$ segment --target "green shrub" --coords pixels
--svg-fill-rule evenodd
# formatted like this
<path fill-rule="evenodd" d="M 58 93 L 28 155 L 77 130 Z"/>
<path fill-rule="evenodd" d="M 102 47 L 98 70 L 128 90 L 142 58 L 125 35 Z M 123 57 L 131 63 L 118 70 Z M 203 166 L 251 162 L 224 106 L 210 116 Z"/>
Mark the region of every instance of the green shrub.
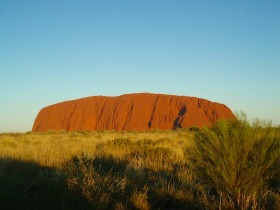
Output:
<path fill-rule="evenodd" d="M 280 159 L 280 146 L 279 139 L 275 134 L 275 128 L 271 127 L 270 123 L 261 122 L 257 120 L 250 124 L 243 116 L 243 119 L 229 121 L 225 120 L 217 122 L 211 129 L 202 129 L 195 134 L 195 141 L 194 148 L 189 152 L 190 156 L 191 164 L 199 180 L 200 180 L 219 194 L 220 204 L 226 208 L 245 209 L 254 209 L 263 205 L 262 200 L 267 190 L 267 181 L 273 178 L 277 170 L 277 165 Z"/>

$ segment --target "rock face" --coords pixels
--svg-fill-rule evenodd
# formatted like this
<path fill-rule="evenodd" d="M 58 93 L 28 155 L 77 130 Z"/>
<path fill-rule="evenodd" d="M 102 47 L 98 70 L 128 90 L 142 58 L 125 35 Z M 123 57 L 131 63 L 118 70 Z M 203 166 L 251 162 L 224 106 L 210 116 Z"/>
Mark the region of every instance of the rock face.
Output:
<path fill-rule="evenodd" d="M 140 93 L 135 94 L 128 94 L 115 97 L 96 96 L 67 101 L 46 107 L 41 110 L 35 120 L 32 131 L 35 132 L 44 132 L 50 130 L 64 130 L 68 131 L 85 130 L 112 130 L 121 131 L 125 130 L 129 131 L 133 130 L 140 131 L 154 129 L 166 130 L 170 129 L 185 128 L 194 126 L 199 127 L 210 126 L 219 119 L 226 118 L 230 118 L 235 119 L 235 116 L 229 108 L 225 105 L 194 97 L 179 96 L 158 94 Z"/>

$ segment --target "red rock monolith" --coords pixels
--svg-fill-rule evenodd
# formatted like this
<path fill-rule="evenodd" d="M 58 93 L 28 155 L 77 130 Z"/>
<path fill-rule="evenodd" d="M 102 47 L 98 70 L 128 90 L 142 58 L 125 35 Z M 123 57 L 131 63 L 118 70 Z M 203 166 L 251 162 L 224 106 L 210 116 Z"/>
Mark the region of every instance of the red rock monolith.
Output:
<path fill-rule="evenodd" d="M 68 101 L 63 102 L 45 107 L 40 111 L 35 120 L 32 131 L 35 132 L 43 132 L 51 130 L 64 130 L 68 131 L 89 130 L 105 130 L 128 131 L 144 131 L 154 129 L 164 130 L 182 128 L 186 128 L 195 126 L 200 128 L 212 126 L 214 122 L 220 119 L 228 118 L 235 119 L 235 116 L 232 112 L 226 105 L 209 101 L 209 100 L 193 97 L 144 93 L 138 93 L 136 94 L 127 94 L 115 97 L 95 96 Z"/>

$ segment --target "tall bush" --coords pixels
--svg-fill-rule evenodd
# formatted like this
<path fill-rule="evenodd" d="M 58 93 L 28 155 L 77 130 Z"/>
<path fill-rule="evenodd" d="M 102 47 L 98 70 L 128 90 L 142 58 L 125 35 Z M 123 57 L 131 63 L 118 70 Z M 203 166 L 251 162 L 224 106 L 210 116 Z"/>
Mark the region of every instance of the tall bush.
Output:
<path fill-rule="evenodd" d="M 267 181 L 273 177 L 280 159 L 280 148 L 279 137 L 275 136 L 275 130 L 270 123 L 262 122 L 257 120 L 250 124 L 244 116 L 238 120 L 223 120 L 218 122 L 210 129 L 206 128 L 196 132 L 194 148 L 190 152 L 191 164 L 198 178 L 210 188 L 215 189 L 219 194 L 220 202 L 220 206 L 229 207 L 237 209 L 255 209 L 261 205 L 260 199 L 265 195 L 267 185 Z"/>

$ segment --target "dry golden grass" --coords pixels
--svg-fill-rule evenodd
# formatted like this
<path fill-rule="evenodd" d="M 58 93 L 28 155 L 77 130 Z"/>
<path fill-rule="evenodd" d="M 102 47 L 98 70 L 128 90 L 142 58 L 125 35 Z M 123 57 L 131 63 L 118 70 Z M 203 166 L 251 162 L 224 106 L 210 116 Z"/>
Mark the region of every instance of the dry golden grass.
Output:
<path fill-rule="evenodd" d="M 0 134 L 0 144 L 1 148 L 0 153 L 0 158 L 10 158 L 25 161 L 33 161 L 43 166 L 59 167 L 61 164 L 77 155 L 84 153 L 91 155 L 103 155 L 121 158 L 130 152 L 131 145 L 121 144 L 117 142 L 108 144 L 108 142 L 116 141 L 124 139 L 128 139 L 133 143 L 139 142 L 140 147 L 142 142 L 149 141 L 151 142 L 150 148 L 163 148 L 170 149 L 174 158 L 183 159 L 184 147 L 192 140 L 192 134 L 188 132 L 157 131 L 155 132 L 125 132 L 103 131 L 97 132 L 75 132 L 71 133 L 61 132 L 35 133 L 4 133 Z M 189 142 L 185 140 L 189 138 Z"/>
<path fill-rule="evenodd" d="M 212 142 L 212 137 L 206 141 L 205 147 L 201 147 L 199 143 L 206 132 L 211 132 L 207 130 L 187 130 L 167 131 L 133 132 L 98 131 L 94 132 L 75 132 L 19 133 L 0 133 L 0 209 L 147 209 L 216 209 L 220 207 L 235 209 L 230 196 L 219 190 L 223 183 L 214 184 L 205 178 L 207 173 L 206 167 L 209 163 L 208 155 L 203 155 L 202 164 L 197 165 L 190 151 L 198 151 L 198 158 L 204 154 L 216 154 L 215 150 L 208 151 L 207 144 Z M 264 197 L 252 198 L 253 202 L 248 203 L 243 209 L 277 209 L 280 205 L 280 182 L 279 178 L 280 170 L 276 168 L 270 178 L 262 186 Z M 220 160 L 224 154 L 236 152 L 231 147 L 230 138 L 227 150 L 218 151 L 223 155 L 217 154 L 218 159 L 211 170 L 220 169 L 221 164 L 226 158 Z M 274 136 L 272 140 L 278 141 L 280 136 L 280 129 L 273 129 Z M 223 145 L 218 136 L 214 139 L 215 146 Z M 260 134 L 264 134 L 268 132 L 267 128 L 259 128 Z M 256 147 L 256 152 L 263 151 L 264 146 Z M 245 136 L 240 132 L 241 139 Z M 255 207 L 250 204 L 256 202 Z M 225 173 L 221 168 L 221 174 Z"/>
<path fill-rule="evenodd" d="M 186 161 L 184 152 L 192 140 L 193 134 L 187 131 L 122 132 L 106 131 L 90 132 L 74 132 L 70 133 L 62 132 L 34 133 L 0 133 L 0 170 L 4 171 L 2 175 L 4 179 L 10 179 L 11 188 L 23 188 L 21 193 L 27 194 L 34 185 L 40 188 L 49 188 L 49 182 L 53 183 L 60 193 L 68 194 L 74 192 L 87 201 L 83 205 L 87 208 L 87 204 L 94 209 L 151 209 L 162 206 L 172 206 L 177 198 L 181 203 L 185 198 L 180 197 L 185 186 L 177 183 L 179 179 L 183 180 L 187 177 L 191 181 L 190 176 L 185 171 L 184 165 Z M 32 208 L 29 203 L 43 203 L 42 198 L 35 198 L 40 201 L 34 201 L 26 195 L 23 199 L 21 207 L 27 209 Z M 71 198 L 56 198 L 54 204 L 68 203 L 69 199 L 73 200 L 73 194 Z M 2 182 L 2 187 L 11 190 L 10 197 L 14 197 L 19 193 L 10 189 L 8 183 Z M 171 198 L 173 193 L 177 196 L 170 204 L 163 200 Z M 11 201 L 4 197 L 6 201 L 2 207 L 6 208 L 10 205 Z M 41 208 L 46 209 L 54 206 L 50 205 L 42 204 Z M 39 195 L 43 193 L 39 189 L 31 194 Z M 53 199 L 51 192 L 47 191 L 48 200 Z M 65 209 L 59 205 L 58 209 Z M 177 173 L 181 177 L 175 177 Z M 59 199 L 65 199 L 62 203 Z M 10 171 L 13 166 L 14 170 Z"/>

